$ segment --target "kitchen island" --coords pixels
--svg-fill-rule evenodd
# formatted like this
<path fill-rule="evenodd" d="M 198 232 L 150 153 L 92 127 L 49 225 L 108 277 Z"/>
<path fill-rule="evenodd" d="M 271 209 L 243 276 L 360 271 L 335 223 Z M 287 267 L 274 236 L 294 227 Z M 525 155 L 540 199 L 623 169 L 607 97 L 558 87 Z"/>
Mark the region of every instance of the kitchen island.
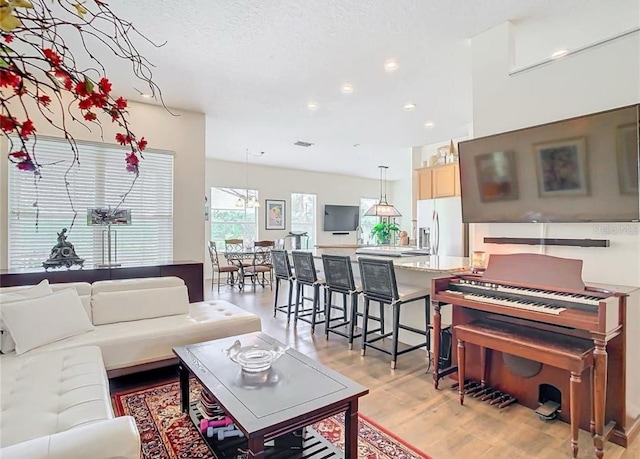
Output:
<path fill-rule="evenodd" d="M 367 247 L 349 248 L 338 247 L 332 248 L 322 248 L 310 249 L 319 264 L 317 268 L 322 269 L 321 255 L 332 255 L 349 256 L 352 260 L 355 278 L 360 278 L 357 263 L 358 258 L 365 257 L 388 259 L 392 260 L 395 268 L 398 283 L 402 284 L 429 287 L 432 278 L 450 274 L 464 272 L 470 270 L 470 259 L 466 257 L 458 257 L 426 255 L 418 248 L 406 246 L 365 246 Z"/>
<path fill-rule="evenodd" d="M 424 288 L 430 288 L 432 279 L 470 270 L 470 260 L 466 257 L 457 257 L 426 255 L 419 255 L 421 250 L 407 246 L 367 246 L 369 247 L 349 248 L 343 247 L 310 249 L 316 260 L 316 266 L 321 272 L 323 268 L 321 258 L 322 254 L 331 255 L 349 256 L 352 260 L 353 274 L 358 284 L 360 276 L 358 262 L 358 258 L 379 258 L 392 260 L 394 265 L 397 283 Z M 423 307 L 419 302 L 407 304 L 401 312 L 401 322 L 418 327 L 425 323 Z M 416 344 L 418 340 L 411 334 L 400 331 L 400 341 L 409 344 Z M 450 314 L 451 308 L 442 307 L 442 319 L 443 327 L 450 323 Z M 392 324 L 391 309 L 388 305 L 385 309 L 385 320 L 388 324 Z M 363 251 L 367 253 L 355 253 Z"/>

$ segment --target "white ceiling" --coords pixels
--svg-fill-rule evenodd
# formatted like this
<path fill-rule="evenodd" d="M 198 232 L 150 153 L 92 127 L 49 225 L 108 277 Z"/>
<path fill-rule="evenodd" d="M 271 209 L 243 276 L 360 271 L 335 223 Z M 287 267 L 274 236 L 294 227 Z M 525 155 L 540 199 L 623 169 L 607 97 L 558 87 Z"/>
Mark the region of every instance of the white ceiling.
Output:
<path fill-rule="evenodd" d="M 619 8 L 634 8 L 638 23 L 637 0 L 452 0 L 448 1 L 426 0 L 190 0 L 182 3 L 171 0 L 139 0 L 135 2 L 111 2 L 112 9 L 155 42 L 168 42 L 157 49 L 138 39 L 140 52 L 155 65 L 154 76 L 168 106 L 206 113 L 207 117 L 207 157 L 244 162 L 246 148 L 252 153 L 266 152 L 262 157 L 249 159 L 256 163 L 378 178 L 378 164 L 389 165 L 388 180 L 404 175 L 410 164 L 410 147 L 466 136 L 472 121 L 470 51 L 470 38 L 510 19 L 522 33 L 522 54 L 540 60 L 560 46 L 580 45 L 605 37 L 630 24 L 608 21 L 606 14 L 617 10 L 616 17 L 630 17 Z M 131 74 L 131 68 L 105 55 L 105 65 L 117 91 L 132 99 L 142 101 L 134 89 L 146 90 Z M 600 22 L 596 27 L 566 27 L 567 22 L 581 24 L 578 18 L 588 16 Z M 389 58 L 398 59 L 399 70 L 388 74 L 382 65 Z M 353 94 L 341 94 L 341 84 L 350 83 L 355 87 Z M 319 103 L 319 110 L 311 112 L 305 107 L 310 100 Z M 311 142 L 313 146 L 305 149 L 292 144 L 299 140 Z M 418 105 L 414 111 L 402 110 L 407 101 Z M 423 126 L 428 120 L 436 124 L 430 130 Z"/>

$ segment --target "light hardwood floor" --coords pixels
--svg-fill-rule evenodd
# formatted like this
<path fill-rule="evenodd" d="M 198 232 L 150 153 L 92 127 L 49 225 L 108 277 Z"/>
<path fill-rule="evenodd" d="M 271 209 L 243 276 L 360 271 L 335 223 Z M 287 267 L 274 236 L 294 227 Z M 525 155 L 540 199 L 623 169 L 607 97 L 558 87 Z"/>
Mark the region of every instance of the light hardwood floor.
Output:
<path fill-rule="evenodd" d="M 258 286 L 254 292 L 249 285 L 244 293 L 223 285 L 219 295 L 215 288 L 211 290 L 209 281 L 205 285 L 205 299 L 223 299 L 261 316 L 263 331 L 369 388 L 370 393 L 360 400 L 360 412 L 436 459 L 503 458 L 513 459 L 526 458 L 559 459 L 572 457 L 571 450 L 569 425 L 560 421 L 542 422 L 532 410 L 516 404 L 501 410 L 472 398 L 460 406 L 457 392 L 450 389 L 451 381 L 446 379 L 436 391 L 432 383 L 432 374 L 426 373 L 427 365 L 426 351 L 418 350 L 399 356 L 396 370 L 390 370 L 390 356 L 371 349 L 361 358 L 359 342 L 354 344 L 353 350 L 348 349 L 346 338 L 333 334 L 326 340 L 323 325 L 316 328 L 316 334 L 312 335 L 308 324 L 300 321 L 295 329 L 292 321 L 288 326 L 284 313 L 273 317 L 273 292 L 268 288 Z M 626 449 L 608 442 L 605 449 L 605 459 L 640 459 L 640 439 Z M 595 458 L 590 433 L 580 430 L 579 458 Z M 285 287 L 280 294 L 280 303 L 285 302 L 287 291 Z"/>

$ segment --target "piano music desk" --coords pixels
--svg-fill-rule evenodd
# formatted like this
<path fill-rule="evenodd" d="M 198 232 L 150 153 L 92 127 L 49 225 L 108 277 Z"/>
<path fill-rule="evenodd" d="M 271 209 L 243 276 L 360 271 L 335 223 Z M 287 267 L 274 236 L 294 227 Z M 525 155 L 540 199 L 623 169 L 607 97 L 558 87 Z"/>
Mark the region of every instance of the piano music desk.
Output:
<path fill-rule="evenodd" d="M 510 324 L 497 321 L 480 320 L 454 326 L 457 339 L 458 374 L 460 403 L 464 403 L 465 359 L 465 342 L 480 346 L 483 384 L 491 385 L 488 369 L 489 363 L 488 355 L 494 350 L 539 362 L 570 372 L 570 410 L 571 442 L 573 457 L 577 458 L 578 448 L 578 434 L 580 418 L 580 404 L 582 392 L 582 374 L 588 370 L 590 380 L 594 361 L 593 357 L 594 345 L 591 340 L 582 340 L 570 339 L 566 336 L 535 329 L 527 329 Z M 595 423 L 593 417 L 593 409 L 590 409 L 590 430 L 593 436 L 595 432 Z M 603 457 L 602 444 L 595 444 L 597 458 Z M 589 398 L 593 407 L 595 394 L 591 393 Z M 607 431 L 612 432 L 613 423 Z"/>

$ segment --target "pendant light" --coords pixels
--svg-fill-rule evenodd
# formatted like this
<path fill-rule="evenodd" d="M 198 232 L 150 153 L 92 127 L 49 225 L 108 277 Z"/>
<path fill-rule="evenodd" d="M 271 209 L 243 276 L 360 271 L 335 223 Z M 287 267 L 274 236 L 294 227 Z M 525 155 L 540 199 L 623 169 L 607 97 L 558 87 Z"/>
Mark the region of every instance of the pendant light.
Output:
<path fill-rule="evenodd" d="M 392 205 L 387 202 L 386 189 L 386 174 L 387 166 L 378 166 L 380 170 L 380 197 L 379 202 L 371 207 L 364 215 L 367 216 L 392 217 L 399 217 L 403 215 Z"/>
<path fill-rule="evenodd" d="M 247 148 L 245 153 L 246 159 L 245 158 L 246 165 L 246 181 L 245 196 L 244 198 L 240 197 L 237 200 L 235 206 L 241 208 L 260 208 L 260 204 L 255 195 L 249 196 L 248 188 L 249 184 L 249 160 L 248 162 L 249 153 Z M 260 152 L 260 154 L 254 156 L 258 157 L 262 156 L 265 152 Z"/>

